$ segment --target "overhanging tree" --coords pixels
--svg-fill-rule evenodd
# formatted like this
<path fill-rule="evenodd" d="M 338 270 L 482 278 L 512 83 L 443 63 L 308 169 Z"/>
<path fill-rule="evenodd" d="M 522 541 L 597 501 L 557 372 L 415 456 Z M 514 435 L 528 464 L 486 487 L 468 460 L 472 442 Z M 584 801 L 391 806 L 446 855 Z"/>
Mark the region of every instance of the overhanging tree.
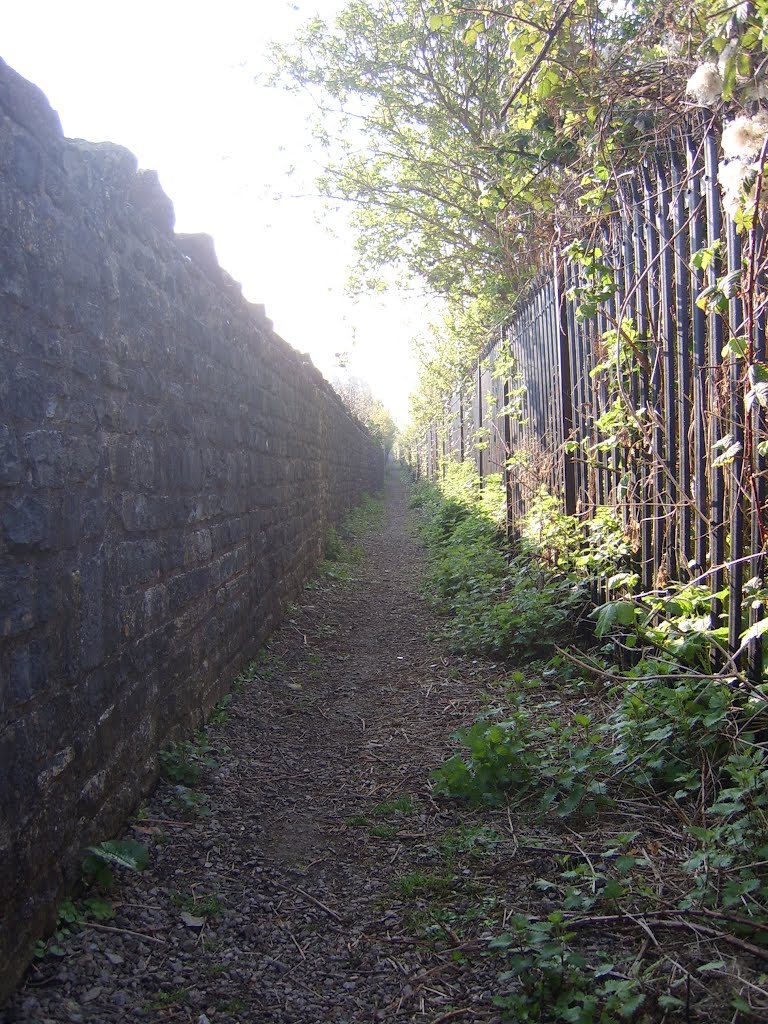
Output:
<path fill-rule="evenodd" d="M 462 300 L 490 293 L 505 299 L 510 293 L 510 264 L 497 217 L 502 198 L 495 193 L 499 156 L 489 141 L 501 123 L 501 107 L 507 90 L 503 70 L 507 41 L 502 26 L 490 29 L 470 48 L 453 32 L 439 32 L 430 27 L 429 13 L 418 0 L 353 0 L 332 27 L 318 20 L 311 22 L 292 46 L 275 49 L 279 80 L 293 87 L 311 89 L 321 115 L 316 134 L 328 157 L 318 188 L 329 200 L 352 206 L 357 239 L 357 278 L 362 284 L 393 265 L 420 279 L 439 294 Z M 458 16 L 469 25 L 472 15 Z"/>

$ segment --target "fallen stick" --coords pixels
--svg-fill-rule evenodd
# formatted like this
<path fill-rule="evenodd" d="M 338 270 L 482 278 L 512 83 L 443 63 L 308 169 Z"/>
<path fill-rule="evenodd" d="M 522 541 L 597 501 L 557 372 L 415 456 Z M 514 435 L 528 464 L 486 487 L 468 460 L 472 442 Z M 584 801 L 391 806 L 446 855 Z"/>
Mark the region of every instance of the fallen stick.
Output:
<path fill-rule="evenodd" d="M 304 897 L 339 923 L 343 923 L 342 917 L 336 912 L 321 901 L 299 887 L 287 887 L 278 882 L 274 881 L 271 883 L 286 892 L 291 893 L 298 894 Z"/>
<path fill-rule="evenodd" d="M 608 915 L 591 918 L 584 918 L 565 922 L 567 928 L 582 928 L 606 924 L 623 925 L 631 925 L 641 928 L 643 922 L 646 926 L 674 930 L 688 930 L 703 937 L 721 941 L 758 958 L 768 963 L 768 950 L 713 927 L 684 920 L 681 912 L 670 911 L 670 917 L 659 916 L 659 911 L 654 915 Z"/>
<path fill-rule="evenodd" d="M 85 927 L 116 933 L 132 935 L 157 944 L 167 944 L 167 941 L 148 934 L 135 931 L 131 929 L 122 928 L 114 926 L 109 926 L 90 921 L 85 922 Z"/>
<path fill-rule="evenodd" d="M 446 1022 L 453 1020 L 461 1016 L 464 1016 L 472 1011 L 472 1007 L 466 1007 L 462 1008 L 458 1008 L 443 1014 L 432 1021 L 431 1024 L 446 1024 Z"/>

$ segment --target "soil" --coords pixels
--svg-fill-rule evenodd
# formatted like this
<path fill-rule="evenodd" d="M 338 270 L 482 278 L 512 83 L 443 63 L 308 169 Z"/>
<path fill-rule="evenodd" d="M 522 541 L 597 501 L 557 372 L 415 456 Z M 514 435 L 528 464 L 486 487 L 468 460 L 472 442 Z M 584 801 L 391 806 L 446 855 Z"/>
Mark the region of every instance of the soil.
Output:
<path fill-rule="evenodd" d="M 364 541 L 365 554 L 346 580 L 326 574 L 309 584 L 302 602 L 267 646 L 247 685 L 206 730 L 214 761 L 194 788 L 208 816 L 180 806 L 186 795 L 171 782 L 162 781 L 124 833 L 150 847 L 151 865 L 142 873 L 116 869 L 112 919 L 84 922 L 56 940 L 57 950 L 34 962 L 24 984 L 0 1014 L 3 1024 L 136 1021 L 220 1024 L 407 1021 L 445 1024 L 449 1021 L 496 1022 L 503 1019 L 493 1000 L 504 963 L 488 946 L 512 913 L 546 914 L 554 905 L 535 881 L 552 873 L 565 854 L 587 855 L 593 836 L 571 833 L 561 823 L 524 821 L 507 809 L 476 815 L 432 794 L 430 774 L 452 750 L 451 733 L 476 715 L 503 667 L 450 653 L 419 590 L 424 557 L 407 516 L 407 485 L 393 473 L 387 487 L 385 524 Z M 664 822 L 645 824 L 649 842 L 664 842 Z M 609 833 L 627 825 L 607 817 L 600 826 Z M 593 947 L 618 940 L 592 935 Z M 694 979 L 693 1001 L 704 998 Z"/>

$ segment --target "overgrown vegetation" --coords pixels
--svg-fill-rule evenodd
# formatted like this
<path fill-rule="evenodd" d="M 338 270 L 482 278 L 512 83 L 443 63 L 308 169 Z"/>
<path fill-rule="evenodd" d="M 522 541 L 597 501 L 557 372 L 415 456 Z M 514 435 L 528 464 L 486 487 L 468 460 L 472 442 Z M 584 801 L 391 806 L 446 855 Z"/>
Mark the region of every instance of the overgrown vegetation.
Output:
<path fill-rule="evenodd" d="M 750 683 L 729 661 L 707 611 L 711 595 L 698 585 L 680 586 L 665 594 L 632 597 L 627 545 L 615 520 L 605 517 L 591 530 L 561 514 L 552 499 L 543 495 L 512 547 L 501 535 L 497 511 L 498 488 L 482 489 L 467 467 L 447 467 L 442 486 L 416 485 L 413 501 L 431 560 L 426 590 L 446 616 L 445 627 L 452 642 L 466 653 L 489 653 L 530 667 L 503 675 L 478 720 L 454 736 L 459 749 L 434 774 L 435 791 L 475 807 L 556 822 L 572 836 L 590 835 L 550 874 L 536 883 L 555 909 L 539 917 L 515 914 L 491 944 L 508 963 L 499 980 L 498 1004 L 513 1021 L 691 1020 L 691 977 L 725 985 L 732 1021 L 764 1020 L 768 1008 L 768 992 L 763 974 L 768 964 L 768 722 L 765 685 Z M 657 952 L 634 961 L 585 943 L 585 936 L 640 929 Z M 582 632 L 582 650 L 567 646 L 579 614 L 586 626 L 590 593 L 614 578 L 624 595 L 589 614 L 593 628 Z M 684 933 L 699 944 L 673 955 L 665 953 L 664 936 Z M 529 598 L 531 580 L 537 580 L 537 597 Z M 501 615 L 492 610 L 500 605 L 515 610 Z"/>
<path fill-rule="evenodd" d="M 552 516 L 549 500 L 543 497 L 541 507 L 548 511 L 545 529 L 539 507 L 529 518 L 522 539 L 511 548 L 499 529 L 504 515 L 504 496 L 501 477 L 487 477 L 481 487 L 474 468 L 466 463 L 447 467 L 441 490 L 427 484 L 417 485 L 412 504 L 422 512 L 422 532 L 432 554 L 426 594 L 436 609 L 447 615 L 445 630 L 455 649 L 526 660 L 551 652 L 554 642 L 567 642 L 586 603 L 584 584 L 591 564 L 604 557 L 588 536 L 582 545 L 577 541 L 574 524 L 564 516 Z"/>
<path fill-rule="evenodd" d="M 351 0 L 332 22 L 313 17 L 290 45 L 274 48 L 275 82 L 290 90 L 310 93 L 316 105 L 315 140 L 323 159 L 316 185 L 335 218 L 346 211 L 357 237 L 352 288 L 381 289 L 399 274 L 445 300 L 437 324 L 420 339 L 423 378 L 413 406 L 415 428 L 422 429 L 464 381 L 485 340 L 541 268 L 550 266 L 553 249 L 591 236 L 596 222 L 620 192 L 628 171 L 697 105 L 707 109 L 724 100 L 729 115 L 752 109 L 764 95 L 765 3 L 717 4 L 707 0 L 535 0 L 467 4 L 459 0 Z M 731 167 L 728 188 L 737 208 L 754 188 L 754 160 L 745 159 L 740 172 Z"/>

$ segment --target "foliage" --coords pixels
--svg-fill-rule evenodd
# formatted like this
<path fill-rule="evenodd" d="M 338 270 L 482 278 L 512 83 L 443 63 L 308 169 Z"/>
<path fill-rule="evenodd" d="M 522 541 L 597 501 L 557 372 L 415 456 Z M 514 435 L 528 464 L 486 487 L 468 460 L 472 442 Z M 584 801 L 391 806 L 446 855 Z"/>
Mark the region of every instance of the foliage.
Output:
<path fill-rule="evenodd" d="M 331 26 L 316 18 L 308 24 L 290 47 L 274 49 L 277 77 L 286 87 L 311 91 L 321 115 L 314 133 L 328 156 L 318 190 L 332 202 L 351 205 L 357 237 L 358 281 L 373 283 L 383 268 L 396 264 L 427 281 L 431 288 L 444 295 L 475 295 L 496 289 L 504 290 L 505 250 L 496 224 L 501 197 L 493 194 L 499 154 L 487 142 L 499 122 L 505 84 L 502 68 L 508 42 L 500 26 L 484 34 L 472 48 L 455 35 L 434 30 L 422 5 L 415 0 L 351 0 Z M 458 15 L 461 22 L 470 25 L 473 15 Z"/>
<path fill-rule="evenodd" d="M 208 794 L 190 789 L 184 785 L 179 785 L 174 788 L 173 803 L 182 813 L 187 818 L 207 818 L 211 813 Z"/>
<path fill-rule="evenodd" d="M 81 868 L 82 884 L 87 888 L 106 891 L 113 887 L 113 865 L 131 870 L 142 871 L 148 866 L 150 857 L 148 848 L 143 844 L 131 838 L 108 840 L 88 848 L 88 856 L 83 860 Z M 63 943 L 68 937 L 91 921 L 104 922 L 114 917 L 114 910 L 111 903 L 101 897 L 92 895 L 84 899 L 76 900 L 70 897 L 63 900 L 58 909 L 56 925 L 51 936 L 36 943 L 34 956 L 39 959 L 49 955 L 60 957 L 67 955 Z"/>
<path fill-rule="evenodd" d="M 711 13 L 703 0 L 680 0 L 661 17 L 651 0 L 628 4 L 590 0 L 515 0 L 472 8 L 460 2 L 420 4 L 413 0 L 352 0 L 331 26 L 314 18 L 289 47 L 275 48 L 275 79 L 288 88 L 310 90 L 321 112 L 315 132 L 329 157 L 318 187 L 331 200 L 352 205 L 358 238 L 358 268 L 362 281 L 394 262 L 427 281 L 431 288 L 446 296 L 512 295 L 549 244 L 562 206 L 574 221 L 581 197 L 590 211 L 605 204 L 616 165 L 651 142 L 656 118 L 669 118 L 670 105 L 681 104 L 690 63 L 682 54 L 708 36 Z"/>
<path fill-rule="evenodd" d="M 494 297 L 481 295 L 471 301 L 449 302 L 436 322 L 431 323 L 426 332 L 414 339 L 413 346 L 419 369 L 419 382 L 410 402 L 411 426 L 410 435 L 405 437 L 406 447 L 415 437 L 420 437 L 439 412 L 444 409 L 453 396 L 466 389 L 471 370 L 489 339 L 490 329 L 503 318 L 507 305 Z"/>
<path fill-rule="evenodd" d="M 67 938 L 91 921 L 104 922 L 114 917 L 114 911 L 110 903 L 100 898 L 88 898 L 77 903 L 71 898 L 66 898 L 58 907 L 56 924 L 51 937 L 37 941 L 33 954 L 37 960 L 49 956 L 62 957 L 67 954 L 63 944 Z"/>
<path fill-rule="evenodd" d="M 600 738 L 588 716 L 576 714 L 571 722 L 565 722 L 556 716 L 547 716 L 538 721 L 530 711 L 518 704 L 512 710 L 497 708 L 481 716 L 474 725 L 454 736 L 470 751 L 467 758 L 457 753 L 433 773 L 436 791 L 482 804 L 497 804 L 513 798 L 516 803 L 530 802 L 542 813 L 553 812 L 562 818 L 593 815 L 606 801 L 606 785 L 599 777 L 606 755 L 599 745 Z"/>
<path fill-rule="evenodd" d="M 233 699 L 233 694 L 229 693 L 224 696 L 214 707 L 207 723 L 211 725 L 222 725 L 226 723 L 228 719 L 228 709 Z"/>
<path fill-rule="evenodd" d="M 109 840 L 88 848 L 88 855 L 82 862 L 82 878 L 85 885 L 107 890 L 111 888 L 113 883 L 113 873 L 112 869 L 114 865 L 132 870 L 141 871 L 145 870 L 149 863 L 149 851 L 144 844 L 130 838 Z"/>
<path fill-rule="evenodd" d="M 165 751 L 160 751 L 161 771 L 166 780 L 183 785 L 190 786 L 195 785 L 200 779 L 204 770 L 217 767 L 217 763 L 213 755 L 214 749 L 208 741 L 204 733 L 200 732 L 193 739 L 181 741 L 173 744 Z"/>
<path fill-rule="evenodd" d="M 585 528 L 575 518 L 562 514 L 558 501 L 542 490 L 524 521 L 520 542 L 512 548 L 500 534 L 505 512 L 502 476 L 486 477 L 481 488 L 474 466 L 465 463 L 447 465 L 439 487 L 419 485 L 411 502 L 420 511 L 420 528 L 430 553 L 430 567 L 425 588 L 432 605 L 449 617 L 445 630 L 456 649 L 502 657 L 533 658 L 550 651 L 554 636 L 565 643 L 585 602 L 584 582 L 609 574 L 615 586 L 631 584 L 631 574 L 621 571 L 630 548 L 611 509 L 601 510 Z"/>
<path fill-rule="evenodd" d="M 357 377 L 349 376 L 344 379 L 334 378 L 332 385 L 346 407 L 354 415 L 366 426 L 373 438 L 379 442 L 384 449 L 386 455 L 390 452 L 397 432 L 397 427 L 391 415 L 381 401 L 374 398 L 367 382 Z"/>
<path fill-rule="evenodd" d="M 637 980 L 619 975 L 615 964 L 602 955 L 594 966 L 585 957 L 570 946 L 574 936 L 563 913 L 555 911 L 542 920 L 530 920 L 522 915 L 514 915 L 509 922 L 509 929 L 492 941 L 491 948 L 504 954 L 509 965 L 498 981 L 506 988 L 514 987 L 516 991 L 495 997 L 494 1003 L 509 1013 L 509 1019 L 519 1022 L 547 1021 L 571 1024 L 619 1024 L 634 1019 L 647 998 Z"/>
<path fill-rule="evenodd" d="M 364 549 L 360 542 L 365 535 L 380 527 L 383 520 L 384 511 L 382 501 L 370 495 L 364 495 L 359 505 L 350 511 L 342 523 L 337 527 L 331 527 L 326 536 L 323 561 L 318 568 L 318 575 L 328 580 L 343 582 L 351 578 L 351 566 L 360 563 L 364 556 Z M 306 589 L 314 589 L 319 585 L 317 580 L 306 583 Z"/>

